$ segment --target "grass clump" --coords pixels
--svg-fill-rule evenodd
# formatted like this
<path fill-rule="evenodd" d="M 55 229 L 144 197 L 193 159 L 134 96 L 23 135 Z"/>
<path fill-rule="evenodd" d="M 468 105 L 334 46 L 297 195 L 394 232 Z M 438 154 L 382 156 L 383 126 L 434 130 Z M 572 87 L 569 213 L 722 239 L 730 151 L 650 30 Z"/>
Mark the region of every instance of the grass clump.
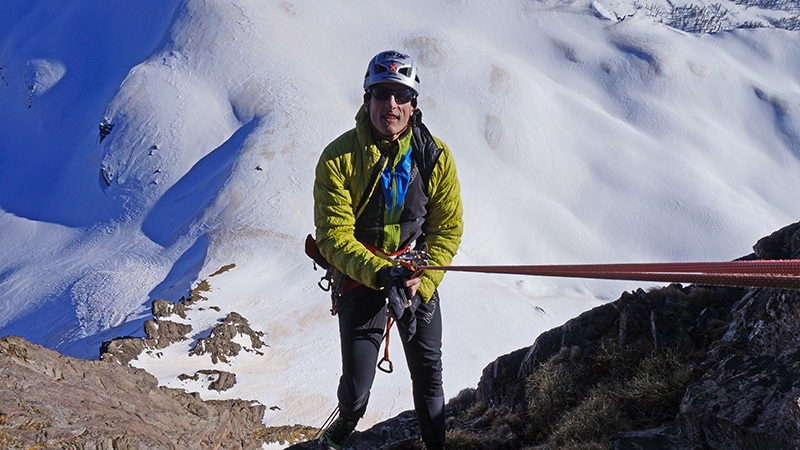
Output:
<path fill-rule="evenodd" d="M 525 405 L 518 411 L 511 411 L 506 407 L 490 406 L 476 400 L 474 392 L 462 393 L 450 402 L 447 448 L 451 450 L 470 449 L 538 449 L 594 450 L 608 448 L 614 433 L 655 428 L 674 419 L 687 386 L 701 376 L 696 369 L 699 355 L 690 350 L 671 348 L 655 350 L 639 342 L 622 345 L 614 338 L 607 338 L 580 350 L 566 349 L 540 365 L 525 381 Z"/>
<path fill-rule="evenodd" d="M 624 346 L 609 338 L 599 344 L 596 354 L 581 361 L 564 360 L 557 355 L 540 367 L 527 381 L 528 407 L 526 417 L 527 426 L 525 435 L 528 442 L 545 444 L 553 448 L 590 449 L 607 447 L 610 437 L 616 432 L 654 428 L 675 417 L 686 387 L 700 376 L 694 371 L 693 354 L 672 349 L 644 351 L 637 343 Z"/>
<path fill-rule="evenodd" d="M 319 430 L 313 427 L 298 425 L 292 426 L 264 427 L 257 430 L 254 434 L 255 439 L 266 444 L 273 443 L 277 443 L 283 445 L 291 445 L 307 441 L 315 436 Z"/>

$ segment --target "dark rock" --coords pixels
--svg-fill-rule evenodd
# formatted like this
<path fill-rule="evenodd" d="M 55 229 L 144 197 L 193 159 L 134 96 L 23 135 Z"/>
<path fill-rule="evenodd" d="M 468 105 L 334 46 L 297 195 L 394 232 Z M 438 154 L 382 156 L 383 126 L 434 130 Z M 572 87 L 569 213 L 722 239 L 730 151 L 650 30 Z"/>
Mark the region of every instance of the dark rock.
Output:
<path fill-rule="evenodd" d="M 733 355 L 708 371 L 701 381 L 690 386 L 687 390 L 680 408 L 678 420 L 690 442 L 701 443 L 708 448 L 715 448 L 735 450 L 800 448 L 800 409 L 797 402 L 800 397 L 800 352 L 792 351 L 783 358 L 786 362 L 782 364 L 770 356 Z"/>
<path fill-rule="evenodd" d="M 222 322 L 216 325 L 207 338 L 199 339 L 197 343 L 190 351 L 190 355 L 202 355 L 206 354 L 210 355 L 213 363 L 215 364 L 220 361 L 227 363 L 229 358 L 237 355 L 242 349 L 241 345 L 232 340 L 239 334 L 249 336 L 252 349 L 244 349 L 248 351 L 256 351 L 256 353 L 261 354 L 255 350 L 265 346 L 261 338 L 264 332 L 253 330 L 249 325 L 249 321 L 236 312 L 231 312 Z"/>
<path fill-rule="evenodd" d="M 145 333 L 147 337 L 146 343 L 149 348 L 162 349 L 167 347 L 173 343 L 186 339 L 186 337 L 192 330 L 191 325 L 164 320 L 146 320 L 144 326 Z"/>
<path fill-rule="evenodd" d="M 693 450 L 695 448 L 686 444 L 678 429 L 673 424 L 661 427 L 647 430 L 622 432 L 615 434 L 612 438 L 609 446 L 609 450 Z"/>
<path fill-rule="evenodd" d="M 699 449 L 703 448 L 754 449 L 800 448 L 800 316 L 800 292 L 793 290 L 671 285 L 663 288 L 624 294 L 617 301 L 586 312 L 559 327 L 541 334 L 531 347 L 502 356 L 485 368 L 477 389 L 477 400 L 490 408 L 482 415 L 490 419 L 472 419 L 461 424 L 486 437 L 485 422 L 498 419 L 503 408 L 511 413 L 509 423 L 514 423 L 514 414 L 524 419 L 528 405 L 527 377 L 536 372 L 544 362 L 561 365 L 568 371 L 591 365 L 601 341 L 615 340 L 617 344 L 646 358 L 666 352 L 683 355 L 688 383 L 675 403 L 661 404 L 660 410 L 650 413 L 640 409 L 644 403 L 631 407 L 623 394 L 619 399 L 622 409 L 634 412 L 622 429 L 611 434 L 605 444 L 614 449 Z M 786 227 L 758 241 L 752 254 L 739 259 L 800 259 L 800 222 Z M 588 382 L 611 387 L 617 380 L 589 371 L 586 379 L 572 377 L 574 398 L 593 390 Z M 556 448 L 559 437 L 553 442 L 529 441 L 530 448 Z M 670 415 L 669 404 L 674 404 L 674 413 Z M 515 432 L 525 435 L 524 426 Z M 612 371 L 617 378 L 625 372 Z M 493 448 L 491 444 L 474 448 Z"/>
<path fill-rule="evenodd" d="M 100 349 L 100 360 L 108 362 L 115 362 L 122 365 L 128 365 L 129 362 L 137 358 L 145 348 L 145 340 L 141 338 L 125 337 L 113 339 L 109 341 L 104 341 Z"/>
<path fill-rule="evenodd" d="M 753 248 L 755 259 L 768 259 L 772 260 L 781 259 L 800 259 L 800 222 L 799 222 L 783 228 L 757 241 Z"/>
<path fill-rule="evenodd" d="M 168 317 L 173 314 L 175 314 L 184 319 L 186 318 L 186 306 L 181 302 L 171 302 L 164 300 L 154 300 L 151 309 L 154 318 L 158 319 Z"/>
<path fill-rule="evenodd" d="M 102 121 L 98 124 L 99 134 L 99 142 L 103 141 L 113 129 L 114 125 L 108 117 L 104 117 Z"/>
<path fill-rule="evenodd" d="M 529 353 L 528 349 L 524 348 L 500 357 L 483 369 L 480 383 L 476 393 L 477 398 L 491 406 L 507 405 L 512 406 L 519 403 L 524 392 L 519 376 L 519 369 L 525 357 Z"/>
<path fill-rule="evenodd" d="M 795 348 L 800 348 L 800 292 L 793 290 L 758 289 L 750 292 L 734 307 L 733 312 L 734 317 L 723 339 L 726 343 L 746 349 L 748 353 L 756 355 L 768 355 L 777 357 L 785 351 Z"/>
<path fill-rule="evenodd" d="M 191 379 L 197 381 L 202 377 L 209 382 L 207 387 L 209 390 L 224 391 L 233 387 L 236 382 L 236 375 L 233 373 L 216 370 L 208 370 L 204 369 L 196 372 L 191 376 L 184 374 L 178 376 L 178 379 L 183 380 Z"/>
<path fill-rule="evenodd" d="M 174 343 L 185 339 L 192 330 L 191 325 L 156 319 L 144 321 L 144 331 L 147 338 L 127 337 L 117 338 L 103 342 L 100 351 L 100 359 L 104 361 L 113 361 L 123 365 L 127 365 L 144 351 L 150 349 L 163 349 Z"/>

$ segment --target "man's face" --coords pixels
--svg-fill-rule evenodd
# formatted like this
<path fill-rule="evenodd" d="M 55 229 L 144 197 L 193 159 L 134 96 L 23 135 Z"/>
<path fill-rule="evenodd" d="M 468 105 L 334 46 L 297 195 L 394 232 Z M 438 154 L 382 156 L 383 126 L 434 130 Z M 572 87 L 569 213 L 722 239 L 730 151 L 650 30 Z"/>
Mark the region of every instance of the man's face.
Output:
<path fill-rule="evenodd" d="M 374 128 L 382 135 L 390 140 L 395 140 L 399 138 L 402 133 L 407 127 L 414 108 L 411 101 L 406 101 L 398 105 L 397 99 L 394 94 L 390 96 L 385 100 L 380 100 L 374 95 L 372 95 L 368 104 L 368 111 L 371 122 Z M 405 86 L 393 83 L 382 84 L 374 85 L 373 88 L 382 89 L 400 90 L 405 89 Z M 401 101 L 406 100 L 401 97 Z"/>

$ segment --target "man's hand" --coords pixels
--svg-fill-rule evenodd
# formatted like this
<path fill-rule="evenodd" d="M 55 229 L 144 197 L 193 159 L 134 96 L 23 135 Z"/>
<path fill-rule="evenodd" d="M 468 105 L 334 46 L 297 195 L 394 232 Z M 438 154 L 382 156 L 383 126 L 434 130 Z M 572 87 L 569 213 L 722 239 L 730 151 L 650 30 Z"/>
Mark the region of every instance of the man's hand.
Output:
<path fill-rule="evenodd" d="M 406 283 L 411 275 L 411 271 L 402 265 L 395 265 L 393 266 L 387 266 L 380 269 L 377 274 L 377 282 L 385 291 L 387 296 L 389 313 L 397 320 L 402 316 L 409 303 L 409 297 L 406 287 Z"/>
<path fill-rule="evenodd" d="M 420 278 L 410 278 L 414 272 L 400 264 L 381 268 L 377 274 L 377 283 L 384 288 L 387 296 L 388 310 L 397 323 L 400 334 L 405 341 L 409 341 L 416 332 L 416 319 L 415 312 L 421 301 L 420 296 L 416 293 L 420 283 Z"/>
<path fill-rule="evenodd" d="M 411 278 L 406 280 L 405 283 L 408 293 L 410 297 L 414 297 L 416 294 L 419 287 L 421 283 L 421 278 L 417 277 Z"/>

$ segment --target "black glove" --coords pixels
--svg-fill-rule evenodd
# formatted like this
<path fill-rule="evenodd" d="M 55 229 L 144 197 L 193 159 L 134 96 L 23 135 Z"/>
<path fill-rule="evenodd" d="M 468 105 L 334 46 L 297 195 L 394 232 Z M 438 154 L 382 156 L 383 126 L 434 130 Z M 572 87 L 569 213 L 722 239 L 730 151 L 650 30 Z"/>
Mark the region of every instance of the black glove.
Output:
<path fill-rule="evenodd" d="M 377 284 L 381 286 L 385 291 L 387 296 L 389 312 L 396 319 L 401 317 L 409 302 L 405 285 L 406 280 L 411 276 L 410 270 L 401 265 L 395 265 L 393 266 L 387 266 L 380 269 L 377 274 Z"/>
<path fill-rule="evenodd" d="M 421 299 L 419 295 L 415 295 L 409 298 L 405 284 L 406 280 L 410 278 L 413 273 L 410 269 L 398 264 L 393 266 L 387 266 L 380 269 L 377 274 L 377 283 L 384 288 L 387 296 L 388 305 L 388 310 L 398 325 L 398 329 L 404 341 L 409 341 L 415 333 L 416 329 L 416 319 L 415 312 L 420 303 Z"/>
<path fill-rule="evenodd" d="M 415 313 L 421 302 L 421 298 L 419 294 L 415 294 L 409 301 L 409 305 L 405 310 L 402 316 L 398 319 L 396 321 L 401 338 L 406 342 L 410 341 L 416 333 L 416 328 L 417 322 Z"/>

